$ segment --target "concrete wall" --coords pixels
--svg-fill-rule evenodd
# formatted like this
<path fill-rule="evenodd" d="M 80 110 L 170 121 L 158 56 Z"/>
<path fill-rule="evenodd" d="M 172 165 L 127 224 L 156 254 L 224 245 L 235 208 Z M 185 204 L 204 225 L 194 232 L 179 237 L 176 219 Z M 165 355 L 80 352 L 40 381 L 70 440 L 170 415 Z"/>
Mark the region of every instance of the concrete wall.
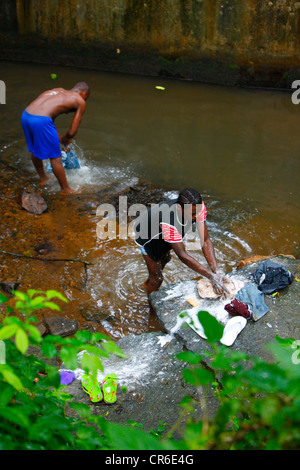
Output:
<path fill-rule="evenodd" d="M 300 2 L 292 0 L 110 0 L 0 0 L 0 6 L 15 3 L 19 34 L 34 37 L 45 38 L 56 43 L 59 38 L 62 45 L 73 44 L 74 48 L 90 46 L 100 51 L 104 46 L 118 52 L 129 49 L 141 54 L 156 54 L 170 61 L 189 59 L 198 60 L 210 59 L 226 65 L 233 70 L 240 67 L 250 76 L 255 74 L 255 69 L 263 70 L 267 67 L 274 73 L 278 72 L 281 76 L 300 66 Z"/>

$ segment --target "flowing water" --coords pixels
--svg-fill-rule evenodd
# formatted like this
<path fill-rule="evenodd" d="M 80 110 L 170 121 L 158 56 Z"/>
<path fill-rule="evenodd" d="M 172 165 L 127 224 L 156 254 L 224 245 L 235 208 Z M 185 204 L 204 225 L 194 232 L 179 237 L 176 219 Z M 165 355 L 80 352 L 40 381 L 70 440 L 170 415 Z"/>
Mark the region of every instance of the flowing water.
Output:
<path fill-rule="evenodd" d="M 29 172 L 29 179 L 36 181 L 20 124 L 21 111 L 41 92 L 52 87 L 70 88 L 78 81 L 84 80 L 90 84 L 91 92 L 86 111 L 76 138 L 76 148 L 81 164 L 80 170 L 67 172 L 70 185 L 80 187 L 86 204 L 93 200 L 93 194 L 103 188 L 114 186 L 116 193 L 142 181 L 164 190 L 166 196 L 175 196 L 178 190 L 188 186 L 197 188 L 201 193 L 208 209 L 207 226 L 215 247 L 216 259 L 225 273 L 235 268 L 241 259 L 255 255 L 289 254 L 299 257 L 299 171 L 299 140 L 300 108 L 291 102 L 291 93 L 273 90 L 233 89 L 190 82 L 102 73 L 96 71 L 27 64 L 1 62 L 0 67 L 0 79 L 6 82 L 6 105 L 1 105 L 0 112 L 1 127 L 0 146 L 1 155 L 19 168 Z M 98 220 L 93 206 L 94 230 L 86 246 L 87 233 L 83 239 L 81 253 L 96 251 L 99 256 L 93 266 L 89 268 L 89 280 L 86 287 L 95 305 L 107 314 L 101 325 L 116 338 L 131 332 L 139 333 L 155 327 L 149 323 L 149 308 L 142 284 L 148 274 L 143 259 L 132 239 L 101 240 L 94 236 Z M 185 267 L 174 255 L 165 270 L 165 284 L 194 278 L 198 275 Z M 192 231 L 188 237 L 187 246 L 198 260 L 205 263 L 203 256 L 195 247 L 195 235 Z M 56 124 L 61 133 L 67 131 L 71 115 L 57 117 Z M 47 188 L 48 195 L 58 194 L 58 184 L 52 178 Z M 55 73 L 58 77 L 52 81 L 50 74 Z M 57 217 L 63 218 L 66 214 L 57 212 Z M 165 87 L 163 91 L 155 86 Z"/>

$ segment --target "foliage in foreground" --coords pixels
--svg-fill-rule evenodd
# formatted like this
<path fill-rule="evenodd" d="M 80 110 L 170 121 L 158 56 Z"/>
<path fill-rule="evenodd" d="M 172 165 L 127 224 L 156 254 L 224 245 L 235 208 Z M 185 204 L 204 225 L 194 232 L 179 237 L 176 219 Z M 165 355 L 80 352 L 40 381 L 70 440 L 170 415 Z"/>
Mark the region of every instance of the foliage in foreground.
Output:
<path fill-rule="evenodd" d="M 78 353 L 85 351 L 81 357 L 80 367 L 94 374 L 103 369 L 101 358 L 114 354 L 124 358 L 123 352 L 105 335 L 79 330 L 72 339 L 49 335 L 43 338 L 34 324 L 38 321 L 33 315 L 35 310 L 46 308 L 60 309 L 52 300 L 66 301 L 63 295 L 54 290 L 43 292 L 28 289 L 27 294 L 15 291 L 13 302 L 1 295 L 0 302 L 7 308 L 1 323 L 0 339 L 5 346 L 5 360 L 0 366 L 0 449 L 38 449 L 55 450 L 62 449 L 117 450 L 230 449 L 296 449 L 300 447 L 300 390 L 299 341 L 279 338 L 268 347 L 275 359 L 271 364 L 258 357 L 249 357 L 242 352 L 233 351 L 219 343 L 224 328 L 207 312 L 199 312 L 198 316 L 212 349 L 198 354 L 187 351 L 176 356 L 190 366 L 183 370 L 184 379 L 196 387 L 194 397 L 185 397 L 181 404 L 180 419 L 166 432 L 164 422 L 151 432 L 143 431 L 139 425 L 133 421 L 128 426 L 110 422 L 100 416 L 92 415 L 90 406 L 74 402 L 72 396 L 66 393 L 60 383 L 60 377 L 57 366 L 51 365 L 54 359 L 62 361 L 65 368 L 74 369 L 78 367 Z M 207 402 L 212 396 L 218 400 L 218 410 L 213 417 L 209 416 Z M 29 354 L 29 345 L 39 349 L 40 356 Z M 76 411 L 78 418 L 68 416 L 67 411 L 69 407 Z M 194 409 L 200 403 L 202 411 L 200 418 Z M 173 439 L 176 430 L 180 438 Z M 186 425 L 181 424 L 186 417 Z"/>

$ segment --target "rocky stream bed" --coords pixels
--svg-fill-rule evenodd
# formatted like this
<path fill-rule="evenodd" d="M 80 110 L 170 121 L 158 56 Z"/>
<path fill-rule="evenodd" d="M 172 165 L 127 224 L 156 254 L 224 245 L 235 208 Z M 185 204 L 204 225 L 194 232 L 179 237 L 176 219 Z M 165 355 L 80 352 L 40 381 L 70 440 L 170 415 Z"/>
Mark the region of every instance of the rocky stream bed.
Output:
<path fill-rule="evenodd" d="M 104 327 L 94 300 L 86 289 L 90 263 L 96 262 L 101 256 L 103 247 L 95 245 L 96 211 L 99 204 L 105 202 L 115 203 L 120 193 L 116 187 L 100 188 L 96 191 L 70 197 L 63 196 L 57 193 L 48 193 L 44 188 L 35 186 L 32 174 L 21 170 L 3 159 L 0 163 L 2 229 L 0 237 L 0 247 L 1 289 L 8 294 L 13 289 L 57 289 L 63 291 L 70 301 L 59 314 L 51 311 L 41 312 L 38 316 L 42 333 L 58 334 L 63 336 L 72 335 L 80 328 L 110 334 Z M 104 415 L 110 420 L 125 423 L 130 420 L 143 424 L 144 429 L 155 429 L 161 421 L 171 427 L 181 414 L 178 405 L 184 396 L 197 394 L 197 390 L 183 381 L 182 370 L 185 365 L 174 356 L 183 350 L 200 351 L 209 347 L 208 343 L 189 327 L 178 322 L 178 314 L 183 311 L 196 311 L 187 301 L 190 296 L 197 298 L 196 281 L 189 280 L 166 286 L 151 295 L 150 302 L 157 318 L 155 331 L 126 335 L 120 339 L 111 336 L 126 355 L 127 359 L 112 357 L 103 360 L 104 373 L 115 372 L 119 379 L 118 402 L 110 407 L 103 403 L 93 404 L 82 390 L 80 376 L 77 370 L 77 377 L 66 389 L 77 401 L 91 405 L 94 413 Z M 248 353 L 271 359 L 264 347 L 278 335 L 284 338 L 297 337 L 299 332 L 299 317 L 300 289 L 299 282 L 294 281 L 290 286 L 280 292 L 279 297 L 265 296 L 269 312 L 257 322 L 249 320 L 231 347 Z M 46 201 L 47 209 L 42 215 L 30 213 L 22 208 L 21 199 L 24 188 L 31 184 Z M 133 188 L 122 189 L 122 194 L 126 194 L 130 203 L 134 203 L 137 195 L 140 203 L 158 202 L 164 191 L 141 184 Z M 222 300 L 200 301 L 198 308 L 218 313 L 225 307 Z M 246 281 L 261 260 L 228 274 Z M 284 256 L 279 256 L 271 259 L 296 272 L 300 260 Z M 210 414 L 215 412 L 218 402 L 211 392 L 206 398 Z M 201 399 L 195 416 L 202 417 Z M 126 393 L 122 393 L 122 385 L 127 387 Z"/>

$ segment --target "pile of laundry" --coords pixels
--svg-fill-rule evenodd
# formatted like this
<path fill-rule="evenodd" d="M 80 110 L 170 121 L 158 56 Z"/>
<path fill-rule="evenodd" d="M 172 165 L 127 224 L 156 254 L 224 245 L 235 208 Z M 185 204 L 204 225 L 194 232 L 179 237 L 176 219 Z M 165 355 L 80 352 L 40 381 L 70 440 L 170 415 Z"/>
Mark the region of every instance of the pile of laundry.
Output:
<path fill-rule="evenodd" d="M 224 327 L 223 335 L 220 342 L 227 346 L 231 346 L 240 332 L 244 329 L 249 319 L 256 321 L 263 317 L 269 310 L 265 302 L 264 294 L 273 294 L 288 286 L 293 282 L 294 278 L 293 274 L 285 267 L 274 262 L 267 260 L 260 264 L 256 270 L 250 275 L 253 282 L 245 283 L 242 282 L 235 285 L 231 280 L 225 285 L 226 289 L 225 298 L 232 301 L 224 305 L 224 309 L 228 312 L 231 317 Z M 199 297 L 209 299 L 220 297 L 213 292 L 212 286 L 207 284 L 207 280 L 201 279 L 197 284 Z M 193 315 L 186 320 L 190 327 L 202 338 L 207 339 L 202 326 L 198 320 L 197 315 Z"/>
<path fill-rule="evenodd" d="M 223 307 L 228 313 L 234 316 L 239 315 L 247 319 L 259 320 L 263 316 L 270 310 L 265 303 L 264 294 L 273 294 L 288 286 L 293 282 L 294 278 L 293 274 L 285 267 L 271 261 L 264 261 L 251 276 L 254 282 L 255 283 L 249 283 L 237 291 L 232 301 Z"/>

